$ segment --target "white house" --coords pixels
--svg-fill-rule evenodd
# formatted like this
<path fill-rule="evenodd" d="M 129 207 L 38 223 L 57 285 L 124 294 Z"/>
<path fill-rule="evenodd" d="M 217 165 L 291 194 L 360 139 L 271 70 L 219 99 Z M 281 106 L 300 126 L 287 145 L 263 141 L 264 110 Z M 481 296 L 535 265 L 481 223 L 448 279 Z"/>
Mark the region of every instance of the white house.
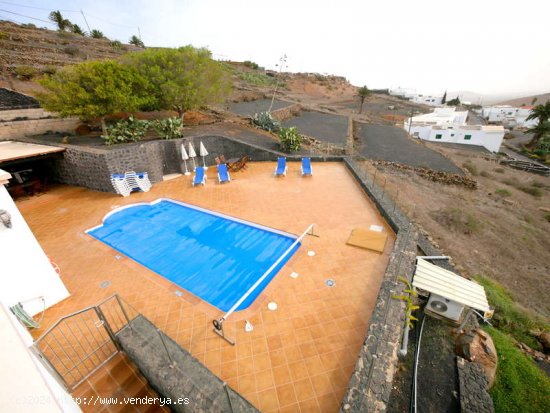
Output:
<path fill-rule="evenodd" d="M 482 146 L 493 152 L 498 152 L 500 148 L 504 135 L 505 131 L 502 126 L 470 125 L 466 125 L 468 111 L 456 111 L 455 108 L 437 108 L 431 113 L 417 116 L 407 119 L 404 123 L 404 128 L 414 137 L 428 141 L 454 143 Z"/>
<path fill-rule="evenodd" d="M 389 94 L 395 96 L 399 96 L 406 99 L 416 103 L 423 104 L 431 106 L 438 106 L 442 105 L 442 100 L 443 96 L 418 94 L 415 89 L 411 89 L 398 87 L 398 88 L 389 88 Z"/>
<path fill-rule="evenodd" d="M 438 106 L 442 105 L 442 100 L 443 96 L 429 95 L 425 95 L 419 94 L 410 99 L 411 101 L 416 103 L 423 104 L 431 106 Z"/>
<path fill-rule="evenodd" d="M 29 411 L 43 413 L 76 413 L 82 411 L 66 391 L 37 358 L 30 348 L 34 340 L 27 330 L 15 317 L 10 308 L 17 304 L 21 304 L 23 308 L 29 315 L 34 316 L 69 296 L 69 293 L 19 211 L 5 187 L 12 175 L 0 169 L 0 253 L 1 259 L 0 302 L 0 363 L 2 370 L 0 377 L 0 411 Z"/>
<path fill-rule="evenodd" d="M 389 94 L 393 96 L 399 96 L 407 99 L 411 99 L 417 96 L 416 89 L 396 87 L 398 88 L 390 88 L 389 90 Z"/>
<path fill-rule="evenodd" d="M 497 105 L 493 106 L 483 107 L 482 112 L 482 116 L 490 123 L 498 123 L 513 127 L 517 126 L 524 127 L 534 127 L 538 122 L 536 119 L 532 120 L 525 119 L 528 117 L 533 106 L 529 106 L 513 107 L 509 105 Z"/>
<path fill-rule="evenodd" d="M 443 125 L 447 124 L 462 125 L 466 124 L 466 122 L 468 115 L 468 111 L 458 111 L 453 107 L 444 107 L 440 108 L 435 108 L 433 112 L 412 117 L 412 123 L 419 123 L 431 125 Z M 406 122 L 406 126 L 410 122 L 410 118 Z"/>

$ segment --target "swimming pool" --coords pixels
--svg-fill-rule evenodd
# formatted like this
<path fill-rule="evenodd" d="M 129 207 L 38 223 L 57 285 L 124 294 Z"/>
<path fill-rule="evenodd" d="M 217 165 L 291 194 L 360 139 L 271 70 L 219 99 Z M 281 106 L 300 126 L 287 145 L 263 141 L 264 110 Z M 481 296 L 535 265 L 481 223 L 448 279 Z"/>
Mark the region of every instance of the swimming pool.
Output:
<path fill-rule="evenodd" d="M 283 254 L 297 240 L 296 236 L 283 232 L 169 199 L 159 199 L 148 204 L 133 204 L 113 211 L 105 216 L 102 225 L 85 232 L 223 311 L 228 311 L 243 295 Z M 236 310 L 242 310 L 247 308 L 265 288 L 280 269 L 300 246 L 298 242 L 288 254 Z"/>

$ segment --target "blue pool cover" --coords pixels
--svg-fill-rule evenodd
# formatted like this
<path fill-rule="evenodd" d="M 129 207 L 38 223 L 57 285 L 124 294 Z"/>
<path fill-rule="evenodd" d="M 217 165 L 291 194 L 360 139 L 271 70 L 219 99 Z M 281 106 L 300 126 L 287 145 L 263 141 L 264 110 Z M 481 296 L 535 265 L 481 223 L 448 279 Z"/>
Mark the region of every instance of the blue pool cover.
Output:
<path fill-rule="evenodd" d="M 281 256 L 295 241 L 296 237 L 257 225 L 167 199 L 163 199 L 149 204 L 138 204 L 115 212 L 107 216 L 102 225 L 87 231 L 90 235 L 138 262 L 223 311 L 229 310 L 243 295 Z M 236 310 L 243 310 L 249 306 L 299 247 L 299 242 L 270 274 Z"/>

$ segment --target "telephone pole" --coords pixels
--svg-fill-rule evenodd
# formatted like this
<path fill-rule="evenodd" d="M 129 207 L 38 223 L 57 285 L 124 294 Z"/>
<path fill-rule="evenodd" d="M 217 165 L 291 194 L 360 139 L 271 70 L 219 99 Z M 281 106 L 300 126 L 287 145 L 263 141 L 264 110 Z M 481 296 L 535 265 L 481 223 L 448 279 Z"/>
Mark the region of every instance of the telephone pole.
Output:
<path fill-rule="evenodd" d="M 88 33 L 91 33 L 91 29 L 89 25 L 82 9 L 80 11 L 82 15 L 86 25 L 88 29 Z"/>

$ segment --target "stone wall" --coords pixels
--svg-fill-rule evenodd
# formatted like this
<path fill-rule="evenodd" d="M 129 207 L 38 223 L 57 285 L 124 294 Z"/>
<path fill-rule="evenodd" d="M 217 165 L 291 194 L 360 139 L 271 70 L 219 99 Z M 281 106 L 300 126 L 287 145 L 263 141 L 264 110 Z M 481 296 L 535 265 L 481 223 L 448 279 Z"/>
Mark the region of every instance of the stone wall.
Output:
<path fill-rule="evenodd" d="M 33 108 L 31 109 L 24 109 L 4 110 L 0 111 L 0 121 L 9 121 L 17 119 L 24 120 L 50 118 L 56 116 L 50 112 L 48 112 L 41 108 Z"/>
<path fill-rule="evenodd" d="M 189 398 L 189 404 L 173 404 L 169 407 L 175 412 L 220 413 L 232 412 L 255 413 L 259 411 L 238 393 L 228 386 L 189 353 L 157 328 L 147 319 L 141 315 L 131 321 L 128 327 L 117 333 L 118 342 L 131 360 L 136 364 L 153 389 L 165 398 L 176 400 L 180 398 Z"/>
<path fill-rule="evenodd" d="M 302 109 L 301 105 L 297 104 L 292 104 L 292 105 L 279 109 L 275 110 L 271 112 L 273 118 L 279 121 L 283 121 L 299 115 Z"/>
<path fill-rule="evenodd" d="M 397 352 L 399 348 L 404 328 L 405 304 L 402 300 L 391 299 L 391 295 L 401 295 L 406 285 L 398 281 L 398 275 L 410 280 L 412 278 L 417 250 L 418 231 L 405 214 L 384 193 L 383 189 L 372 183 L 372 179 L 367 179 L 366 173 L 350 158 L 344 158 L 344 162 L 385 219 L 397 234 L 394 248 L 390 257 L 371 317 L 367 334 L 348 387 L 348 390 L 342 401 L 340 411 L 345 413 L 384 412 L 390 397 L 394 375 L 398 361 Z"/>
<path fill-rule="evenodd" d="M 218 136 L 200 136 L 200 137 L 165 140 L 146 141 L 109 147 L 89 147 L 58 143 L 54 145 L 66 148 L 62 156 L 52 160 L 52 174 L 55 181 L 105 192 L 114 192 L 110 179 L 110 174 L 128 171 L 147 172 L 152 183 L 160 182 L 165 174 L 182 173 L 184 169 L 181 153 L 181 143 L 187 149 L 190 141 L 197 152 L 201 140 L 210 154 L 205 157 L 206 165 L 215 165 L 215 157 L 222 154 L 228 159 L 247 155 L 251 161 L 276 161 L 278 156 L 286 156 L 289 161 L 300 160 L 300 156 L 294 156 L 242 142 L 237 139 Z M 327 157 L 312 157 L 312 160 L 338 160 L 341 158 Z M 45 143 L 39 140 L 31 138 L 20 139 L 32 143 Z M 202 157 L 196 157 L 196 165 L 203 165 Z M 192 161 L 187 161 L 188 169 L 192 170 Z"/>
<path fill-rule="evenodd" d="M 50 132 L 72 133 L 80 123 L 79 118 L 47 118 L 45 119 L 34 119 L 14 121 L 4 121 L 0 122 L 0 140 L 15 140 L 22 137 L 43 134 Z"/>
<path fill-rule="evenodd" d="M 461 413 L 494 413 L 494 408 L 491 397 L 487 391 L 488 384 L 488 380 L 483 368 L 480 364 L 473 362 L 469 362 L 462 358 L 458 357 L 457 362 L 460 390 Z"/>

